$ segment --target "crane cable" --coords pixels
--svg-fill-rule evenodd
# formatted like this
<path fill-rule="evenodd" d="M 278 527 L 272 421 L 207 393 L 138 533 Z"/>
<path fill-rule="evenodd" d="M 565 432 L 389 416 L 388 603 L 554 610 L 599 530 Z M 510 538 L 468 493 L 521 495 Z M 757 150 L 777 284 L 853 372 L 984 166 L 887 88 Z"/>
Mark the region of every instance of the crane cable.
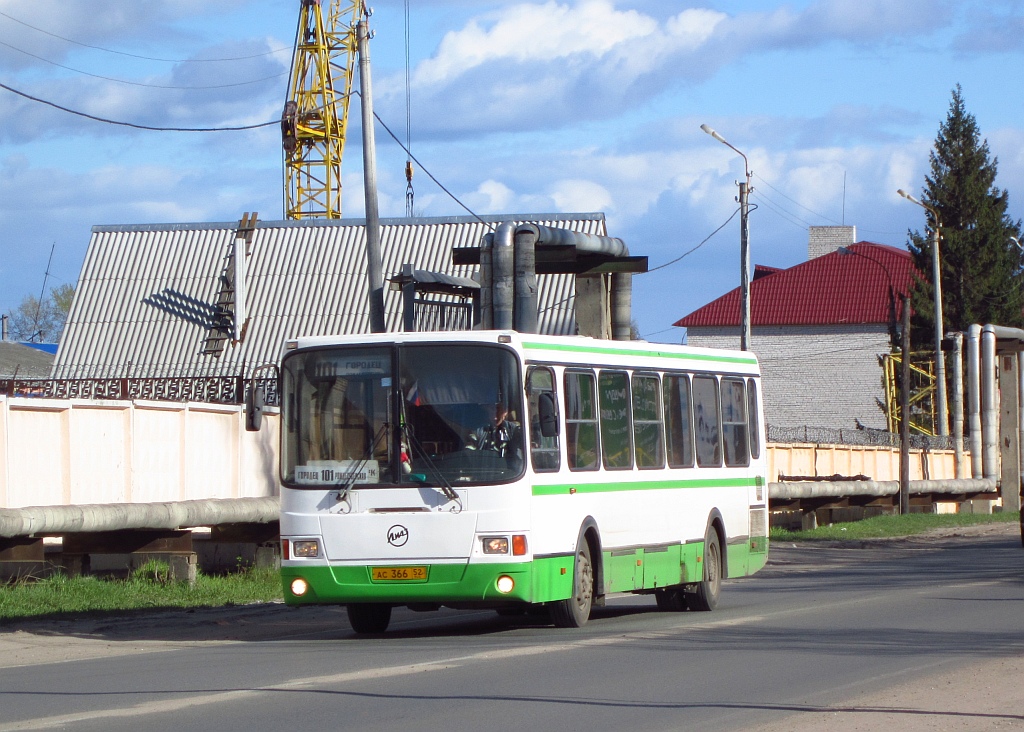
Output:
<path fill-rule="evenodd" d="M 405 34 L 405 83 L 406 105 L 406 146 L 407 158 L 405 166 L 405 173 L 407 182 L 406 195 L 406 216 L 412 218 L 414 209 L 414 192 L 412 181 L 414 172 L 411 149 L 411 84 L 410 61 L 410 0 L 405 0 L 404 6 Z"/>

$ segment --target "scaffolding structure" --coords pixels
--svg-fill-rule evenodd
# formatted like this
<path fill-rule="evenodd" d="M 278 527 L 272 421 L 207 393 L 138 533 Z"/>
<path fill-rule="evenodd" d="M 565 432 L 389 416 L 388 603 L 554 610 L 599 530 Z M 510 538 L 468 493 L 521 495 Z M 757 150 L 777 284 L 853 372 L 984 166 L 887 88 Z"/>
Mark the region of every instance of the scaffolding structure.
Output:
<path fill-rule="evenodd" d="M 934 436 L 938 434 L 938 420 L 936 410 L 936 383 L 934 353 L 919 352 L 911 354 L 909 367 L 910 373 L 909 425 L 910 433 Z M 888 431 L 899 434 L 902 417 L 900 399 L 900 384 L 902 364 L 902 354 L 898 352 L 881 355 L 885 393 L 884 407 L 886 415 Z"/>
<path fill-rule="evenodd" d="M 302 0 L 287 95 L 281 122 L 284 162 L 285 218 L 290 219 L 324 218 L 341 219 L 342 180 L 341 169 L 357 48 L 357 26 L 365 11 L 362 0 L 331 0 L 325 14 L 322 0 Z"/>

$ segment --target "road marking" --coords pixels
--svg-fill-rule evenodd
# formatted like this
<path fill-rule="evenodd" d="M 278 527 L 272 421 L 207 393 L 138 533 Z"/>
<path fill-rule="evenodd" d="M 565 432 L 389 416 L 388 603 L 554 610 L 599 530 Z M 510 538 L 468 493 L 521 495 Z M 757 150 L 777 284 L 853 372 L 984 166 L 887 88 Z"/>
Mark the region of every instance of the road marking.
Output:
<path fill-rule="evenodd" d="M 196 696 L 194 691 L 186 697 L 141 703 L 130 707 L 88 711 L 43 717 L 0 725 L 0 732 L 57 728 L 75 723 L 118 718 L 128 718 L 174 712 L 186 708 L 231 702 L 266 692 L 299 690 L 368 680 L 392 678 L 447 670 L 473 664 L 612 645 L 638 640 L 660 639 L 698 631 L 760 623 L 780 617 L 809 613 L 822 614 L 838 608 L 873 602 L 886 597 L 885 593 L 866 594 L 830 603 L 794 607 L 757 615 L 699 620 L 688 614 L 686 620 L 662 629 L 628 632 L 605 637 L 587 637 L 553 643 L 542 640 L 528 645 L 456 656 L 428 662 L 357 670 L 324 676 L 307 677 L 250 689 L 241 689 Z M 931 586 L 914 590 L 909 594 L 918 595 L 937 591 L 1000 584 L 1000 580 L 978 580 L 937 587 Z"/>

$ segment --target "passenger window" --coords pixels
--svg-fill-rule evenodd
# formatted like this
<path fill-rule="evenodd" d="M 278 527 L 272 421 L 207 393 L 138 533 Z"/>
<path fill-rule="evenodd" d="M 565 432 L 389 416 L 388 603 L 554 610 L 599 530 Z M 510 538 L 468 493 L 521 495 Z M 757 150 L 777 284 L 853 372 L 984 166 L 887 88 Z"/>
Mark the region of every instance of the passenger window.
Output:
<path fill-rule="evenodd" d="M 694 408 L 697 464 L 701 467 L 720 467 L 722 463 L 721 454 L 721 434 L 719 422 L 719 404 L 718 383 L 714 377 L 706 376 L 694 376 L 692 385 Z"/>
<path fill-rule="evenodd" d="M 659 379 L 656 375 L 634 375 L 632 379 L 634 439 L 636 463 L 639 468 L 660 468 L 664 466 L 662 416 Z"/>
<path fill-rule="evenodd" d="M 602 452 L 605 468 L 611 470 L 632 468 L 633 460 L 629 380 L 627 372 L 601 371 L 598 381 L 600 400 L 600 417 Z"/>
<path fill-rule="evenodd" d="M 599 455 L 598 428 L 594 374 L 589 372 L 574 372 L 566 371 L 565 376 L 565 412 L 567 463 L 571 470 L 597 470 L 599 466 Z"/>
<path fill-rule="evenodd" d="M 757 460 L 760 456 L 760 427 L 758 417 L 757 394 L 757 386 L 755 380 L 748 380 L 747 401 L 748 408 L 747 413 L 748 417 L 750 452 L 752 458 Z"/>
<path fill-rule="evenodd" d="M 665 423 L 667 436 L 667 454 L 669 466 L 675 468 L 694 467 L 693 432 L 691 409 L 690 386 L 688 378 L 684 375 L 666 375 L 663 382 Z"/>
<path fill-rule="evenodd" d="M 534 470 L 538 472 L 553 472 L 559 470 L 560 462 L 558 435 L 544 436 L 541 429 L 542 410 L 540 404 L 542 394 L 547 399 L 552 399 L 551 403 L 558 403 L 551 398 L 556 397 L 554 376 L 550 368 L 535 367 L 529 371 L 527 389 L 528 409 L 530 422 L 529 427 L 531 458 Z"/>
<path fill-rule="evenodd" d="M 747 430 L 746 403 L 744 384 L 743 379 L 722 378 L 722 409 L 723 437 L 726 465 L 736 467 L 749 465 L 749 451 L 747 441 Z"/>

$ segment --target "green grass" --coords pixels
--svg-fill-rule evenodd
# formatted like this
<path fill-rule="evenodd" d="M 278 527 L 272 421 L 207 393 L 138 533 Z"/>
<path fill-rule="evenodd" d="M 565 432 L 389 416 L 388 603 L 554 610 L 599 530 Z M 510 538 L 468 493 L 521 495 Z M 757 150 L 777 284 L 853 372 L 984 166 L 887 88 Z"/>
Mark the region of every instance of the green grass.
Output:
<path fill-rule="evenodd" d="M 882 515 L 854 522 L 844 522 L 821 527 L 808 531 L 793 531 L 773 527 L 770 532 L 770 539 L 776 541 L 817 541 L 856 540 L 874 538 L 890 538 L 906 536 L 922 533 L 933 529 L 1001 522 L 1018 523 L 1020 519 L 1019 512 L 1011 513 L 979 514 L 936 514 L 914 513 L 906 515 Z"/>
<path fill-rule="evenodd" d="M 138 569 L 129 579 L 108 579 L 92 576 L 71 578 L 58 574 L 42 580 L 22 580 L 6 585 L 0 585 L 0 622 L 44 616 L 55 617 L 74 614 L 168 608 L 220 607 L 278 600 L 282 598 L 280 573 L 274 568 L 251 568 L 224 576 L 210 576 L 199 573 L 195 585 L 168 580 L 166 569 L 158 563 L 152 563 Z"/>

